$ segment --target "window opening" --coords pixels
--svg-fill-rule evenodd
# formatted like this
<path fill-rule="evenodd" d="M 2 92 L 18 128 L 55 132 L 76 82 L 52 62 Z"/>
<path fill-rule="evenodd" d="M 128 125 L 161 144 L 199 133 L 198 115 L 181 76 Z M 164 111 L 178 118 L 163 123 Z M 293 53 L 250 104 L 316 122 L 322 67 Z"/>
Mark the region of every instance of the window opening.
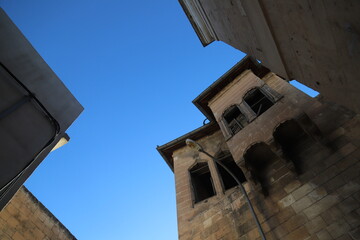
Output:
<path fill-rule="evenodd" d="M 243 127 L 247 125 L 247 120 L 245 116 L 245 115 L 242 114 L 238 107 L 234 105 L 235 106 L 231 106 L 228 110 L 226 110 L 223 116 L 226 122 L 228 128 L 231 134 L 233 135 L 240 131 Z"/>
<path fill-rule="evenodd" d="M 245 176 L 241 169 L 235 162 L 231 155 L 228 153 L 222 153 L 218 156 L 217 157 L 218 161 L 222 161 L 220 162 L 225 165 L 238 179 L 241 183 L 245 182 L 246 180 Z M 234 178 L 221 166 L 217 163 L 216 164 L 217 168 L 221 179 L 225 190 L 227 190 L 234 187 L 238 185 Z"/>
<path fill-rule="evenodd" d="M 263 113 L 273 105 L 273 103 L 268 97 L 263 94 L 259 88 L 256 88 L 251 90 L 245 95 L 244 100 L 257 116 L 261 115 Z"/>
<path fill-rule="evenodd" d="M 213 183 L 211 176 L 209 167 L 207 163 L 198 163 L 188 171 L 190 172 L 192 186 L 194 195 L 194 199 L 195 203 L 199 202 L 215 195 L 215 191 Z"/>

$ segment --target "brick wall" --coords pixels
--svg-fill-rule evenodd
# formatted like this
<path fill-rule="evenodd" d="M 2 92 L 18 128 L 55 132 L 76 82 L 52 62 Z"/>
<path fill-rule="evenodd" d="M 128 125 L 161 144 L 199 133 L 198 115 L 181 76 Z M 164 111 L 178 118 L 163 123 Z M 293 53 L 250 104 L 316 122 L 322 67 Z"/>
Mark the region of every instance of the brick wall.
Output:
<path fill-rule="evenodd" d="M 235 141 L 235 135 L 226 142 L 221 132 L 217 132 L 198 141 L 209 153 L 214 155 L 221 150 L 230 150 L 239 166 L 243 169 L 248 181 L 244 184 L 268 239 L 300 240 L 305 239 L 311 240 L 334 239 L 351 240 L 360 238 L 360 116 L 334 104 L 319 101 L 308 97 L 274 75 L 269 75 L 263 79 L 268 85 L 284 95 L 278 108 L 274 106 L 255 120 L 257 124 L 251 123 L 238 133 L 243 136 Z M 243 239 L 259 239 L 259 234 L 241 192 L 235 187 L 224 192 L 214 161 L 210 158 L 187 147 L 183 147 L 173 152 L 178 219 L 179 239 L 220 239 L 224 240 Z M 303 172 L 299 174 L 295 172 L 292 162 L 286 160 L 280 147 L 274 141 L 273 136 L 274 126 L 284 120 L 296 117 L 299 112 L 304 112 L 321 131 L 321 138 L 310 138 L 301 146 L 301 153 L 297 156 L 303 164 Z M 243 163 L 244 159 L 241 155 L 246 151 L 246 146 L 251 145 L 254 141 L 260 141 L 268 144 L 276 157 L 267 168 L 266 173 L 269 184 L 269 196 L 263 196 L 260 185 L 254 182 L 249 171 Z M 190 177 L 188 170 L 197 161 L 204 161 L 208 162 L 217 195 L 197 203 L 193 202 Z M 227 104 L 212 102 L 212 110 L 220 109 Z M 225 97 L 226 93 L 221 93 L 222 97 L 231 104 Z M 220 114 L 215 112 L 215 117 Z M 251 79 L 255 77 L 250 74 Z M 238 95 L 242 92 L 237 91 Z"/>
<path fill-rule="evenodd" d="M 56 217 L 44 206 L 23 186 L 18 191 L 12 199 L 0 213 L 0 239 L 4 240 L 77 240 Z"/>

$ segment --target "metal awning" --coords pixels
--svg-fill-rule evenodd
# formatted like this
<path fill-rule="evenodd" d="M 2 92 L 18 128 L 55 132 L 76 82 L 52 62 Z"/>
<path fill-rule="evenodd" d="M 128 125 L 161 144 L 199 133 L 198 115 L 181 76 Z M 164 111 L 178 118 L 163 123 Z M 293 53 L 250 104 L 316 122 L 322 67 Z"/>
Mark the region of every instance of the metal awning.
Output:
<path fill-rule="evenodd" d="M 0 10 L 0 209 L 2 209 L 20 187 L 58 142 L 62 138 L 67 136 L 65 132 L 84 109 L 22 34 L 1 8 Z"/>

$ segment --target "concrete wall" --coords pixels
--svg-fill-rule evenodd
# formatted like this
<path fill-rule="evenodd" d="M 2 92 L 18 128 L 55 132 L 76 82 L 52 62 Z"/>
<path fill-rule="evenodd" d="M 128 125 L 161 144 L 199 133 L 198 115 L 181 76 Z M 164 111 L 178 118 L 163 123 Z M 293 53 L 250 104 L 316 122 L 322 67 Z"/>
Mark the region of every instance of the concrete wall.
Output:
<path fill-rule="evenodd" d="M 318 91 L 328 99 L 343 105 L 355 111 L 360 112 L 360 102 L 359 91 L 360 85 L 358 69 L 360 66 L 360 20 L 359 16 L 360 8 L 360 2 L 356 0 L 342 1 L 335 0 L 327 1 L 282 1 L 262 0 L 261 2 L 270 27 L 288 73 L 290 79 L 295 79 Z"/>
<path fill-rule="evenodd" d="M 61 222 L 38 201 L 25 187 L 21 187 L 12 199 L 0 213 L 0 239 L 5 240 L 75 240 L 76 239 Z"/>
<path fill-rule="evenodd" d="M 356 0 L 343 1 L 335 0 L 304 1 L 244 0 L 239 1 L 227 0 L 191 0 L 194 2 L 198 2 L 202 9 L 204 17 L 209 23 L 216 38 L 262 61 L 262 63 L 272 71 L 287 79 L 295 79 L 319 92 L 327 99 L 347 107 L 355 112 L 360 112 L 360 101 L 359 92 L 360 84 L 358 70 L 360 66 L 360 20 L 359 16 L 360 8 L 360 2 Z M 196 26 L 196 18 L 190 18 L 191 23 Z"/>
<path fill-rule="evenodd" d="M 337 105 L 310 98 L 297 90 L 273 74 L 269 74 L 262 79 L 256 79 L 250 71 L 241 76 L 244 80 L 235 81 L 230 88 L 220 94 L 211 107 L 215 109 L 221 109 L 241 97 L 242 89 L 236 89 L 238 84 L 243 85 L 266 83 L 284 96 L 281 100 L 254 121 L 237 133 L 242 139 L 232 138 L 226 142 L 221 132 L 217 132 L 198 141 L 209 153 L 213 155 L 221 150 L 229 149 L 234 155 L 235 160 L 242 168 L 248 180 L 244 185 L 254 206 L 259 219 L 268 239 L 300 240 L 305 239 L 319 240 L 324 239 L 360 239 L 360 116 L 353 113 Z M 236 187 L 224 192 L 214 163 L 210 158 L 187 147 L 183 147 L 173 153 L 178 219 L 179 239 L 229 239 L 258 239 L 259 235 L 243 197 Z M 303 151 L 299 156 L 304 166 L 302 174 L 295 173 L 292 162 L 284 160 L 280 147 L 276 145 L 272 139 L 272 127 L 276 122 L 280 123 L 283 119 L 292 118 L 299 112 L 305 112 L 321 131 L 323 137 L 318 141 L 310 138 L 310 144 L 303 146 Z M 269 180 L 269 194 L 266 198 L 262 193 L 259 184 L 254 182 L 249 171 L 241 161 L 242 145 L 252 145 L 254 135 L 257 135 L 256 140 L 272 145 L 271 149 L 277 157 L 267 169 L 266 176 Z M 193 166 L 196 161 L 208 161 L 217 195 L 194 204 L 192 194 L 190 178 L 188 170 Z M 239 94 L 231 94 L 231 88 L 235 88 Z M 214 116 L 220 115 L 215 111 Z"/>

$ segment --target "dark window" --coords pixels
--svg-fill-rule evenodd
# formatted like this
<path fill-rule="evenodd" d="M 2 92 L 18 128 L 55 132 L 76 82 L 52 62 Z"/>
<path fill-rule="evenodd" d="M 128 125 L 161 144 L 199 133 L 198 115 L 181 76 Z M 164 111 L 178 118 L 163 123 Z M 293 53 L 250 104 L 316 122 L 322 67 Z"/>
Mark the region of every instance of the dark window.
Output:
<path fill-rule="evenodd" d="M 194 199 L 195 203 L 199 202 L 210 197 L 215 195 L 215 192 L 209 168 L 207 163 L 199 163 L 190 169 L 190 171 L 191 181 L 194 195 Z"/>
<path fill-rule="evenodd" d="M 219 157 L 218 155 L 218 160 L 228 168 L 238 179 L 241 183 L 245 182 L 246 180 L 244 174 L 240 168 L 235 162 L 231 155 L 222 153 Z M 234 187 L 238 185 L 234 178 L 221 166 L 217 164 L 218 171 L 223 183 L 224 189 L 227 190 Z"/>
<path fill-rule="evenodd" d="M 256 115 L 257 116 L 261 115 L 263 113 L 273 105 L 273 102 L 264 94 L 262 92 L 259 88 L 256 88 L 251 90 L 245 95 L 244 100 Z"/>
<path fill-rule="evenodd" d="M 247 126 L 247 120 L 245 116 L 245 115 L 242 114 L 238 107 L 234 105 L 235 106 L 232 106 L 225 111 L 223 116 L 225 120 L 225 122 L 230 133 L 233 135 L 240 131 L 246 124 Z"/>

